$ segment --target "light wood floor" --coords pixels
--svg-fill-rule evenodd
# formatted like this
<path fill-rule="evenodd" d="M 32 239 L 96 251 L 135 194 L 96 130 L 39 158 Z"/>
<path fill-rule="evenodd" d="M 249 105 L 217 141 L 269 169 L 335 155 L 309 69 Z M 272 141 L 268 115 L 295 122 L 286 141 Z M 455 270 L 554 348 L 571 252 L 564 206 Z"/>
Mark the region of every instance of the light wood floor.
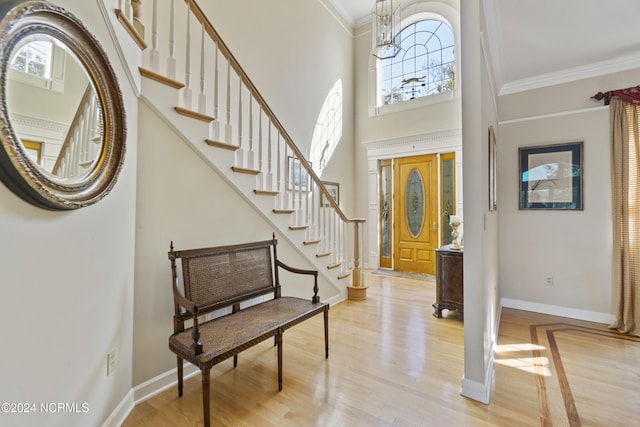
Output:
<path fill-rule="evenodd" d="M 435 292 L 434 283 L 367 273 L 368 299 L 361 302 L 343 302 L 330 309 L 330 357 L 324 359 L 322 316 L 308 320 L 287 331 L 284 336 L 284 389 L 278 393 L 276 351 L 270 339 L 240 354 L 238 368 L 233 369 L 231 359 L 211 369 L 211 401 L 212 425 L 221 426 L 590 426 L 640 426 L 640 339 L 614 334 L 603 325 L 509 309 L 503 309 L 495 361 L 495 378 L 490 405 L 484 405 L 459 395 L 463 371 L 463 322 L 460 314 L 444 310 L 442 320 L 432 317 Z M 185 382 L 184 397 L 177 398 L 177 385 L 136 406 L 123 425 L 127 427 L 150 426 L 202 426 L 201 379 L 199 373 Z"/>

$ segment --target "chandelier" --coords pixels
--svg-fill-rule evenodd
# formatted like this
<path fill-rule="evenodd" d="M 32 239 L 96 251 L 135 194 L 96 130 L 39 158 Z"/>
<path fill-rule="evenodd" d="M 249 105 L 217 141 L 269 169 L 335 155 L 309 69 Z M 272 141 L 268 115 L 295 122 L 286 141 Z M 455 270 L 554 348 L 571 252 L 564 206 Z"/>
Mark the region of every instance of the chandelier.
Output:
<path fill-rule="evenodd" d="M 373 47 L 372 54 L 379 59 L 393 58 L 398 54 L 401 49 L 399 45 L 395 43 L 394 38 L 398 33 L 400 29 L 400 0 L 376 0 L 375 4 L 372 10 L 372 26 Z"/>

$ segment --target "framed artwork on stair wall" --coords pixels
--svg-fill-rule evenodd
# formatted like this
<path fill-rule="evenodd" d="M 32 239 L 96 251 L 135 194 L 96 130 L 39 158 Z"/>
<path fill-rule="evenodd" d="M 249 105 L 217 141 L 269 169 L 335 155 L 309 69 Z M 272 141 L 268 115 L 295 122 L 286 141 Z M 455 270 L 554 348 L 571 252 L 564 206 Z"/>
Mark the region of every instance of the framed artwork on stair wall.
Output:
<path fill-rule="evenodd" d="M 329 182 L 323 181 L 323 184 L 329 192 L 336 203 L 339 204 L 339 183 L 333 182 Z M 321 198 L 321 207 L 330 207 L 331 205 L 329 201 L 324 196 L 322 193 Z"/>
<path fill-rule="evenodd" d="M 310 181 L 308 172 L 302 165 L 299 158 L 288 156 L 287 161 L 287 189 L 291 191 L 302 191 L 307 192 L 310 188 Z M 309 166 L 311 166 L 311 162 L 309 162 Z"/>

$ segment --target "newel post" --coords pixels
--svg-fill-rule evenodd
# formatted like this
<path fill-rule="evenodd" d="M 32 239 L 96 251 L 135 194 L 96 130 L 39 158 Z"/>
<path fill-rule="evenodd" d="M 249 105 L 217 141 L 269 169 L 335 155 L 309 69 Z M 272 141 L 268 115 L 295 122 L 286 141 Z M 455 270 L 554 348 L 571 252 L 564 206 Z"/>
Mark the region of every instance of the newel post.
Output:
<path fill-rule="evenodd" d="M 354 225 L 354 255 L 353 266 L 351 276 L 352 281 L 350 286 L 347 286 L 348 300 L 362 300 L 366 299 L 366 292 L 369 287 L 364 284 L 362 267 L 360 265 L 360 235 L 359 228 L 360 222 L 355 220 Z"/>

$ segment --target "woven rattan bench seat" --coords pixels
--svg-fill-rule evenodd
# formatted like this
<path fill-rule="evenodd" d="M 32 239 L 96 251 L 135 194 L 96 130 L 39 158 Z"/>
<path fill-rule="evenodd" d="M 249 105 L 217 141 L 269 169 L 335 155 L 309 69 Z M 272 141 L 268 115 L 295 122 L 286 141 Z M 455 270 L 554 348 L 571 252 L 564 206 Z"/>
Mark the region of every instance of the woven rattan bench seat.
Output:
<path fill-rule="evenodd" d="M 291 267 L 277 258 L 277 241 L 274 234 L 271 240 L 212 247 L 181 250 L 175 251 L 172 242 L 168 256 L 171 263 L 172 281 L 174 300 L 174 331 L 168 340 L 170 349 L 177 357 L 178 395 L 183 396 L 183 364 L 185 360 L 198 367 L 202 374 L 203 419 L 205 427 L 210 427 L 210 370 L 212 366 L 232 357 L 237 367 L 239 353 L 271 337 L 277 347 L 278 371 L 278 389 L 282 389 L 282 352 L 284 332 L 289 328 L 322 312 L 324 323 L 324 352 L 327 359 L 329 354 L 328 329 L 328 316 L 329 304 L 320 301 L 318 282 L 318 271 Z M 291 273 L 292 286 L 299 286 L 305 277 L 312 288 L 313 293 L 309 299 L 294 297 L 282 297 L 279 273 L 281 269 Z M 201 322 L 208 315 L 219 313 L 222 309 L 225 315 Z M 178 263 L 182 271 L 182 287 L 179 282 Z M 241 309 L 248 302 L 254 304 Z M 257 298 L 268 298 L 259 303 Z"/>
<path fill-rule="evenodd" d="M 309 300 L 293 297 L 281 297 L 281 298 L 269 300 L 244 309 L 238 312 L 223 316 L 200 324 L 200 340 L 204 352 L 194 357 L 191 347 L 193 341 L 190 328 L 182 332 L 172 335 L 169 339 L 169 345 L 172 351 L 201 369 L 212 366 L 270 337 L 275 336 L 278 330 L 283 331 L 300 322 L 325 310 L 326 303 L 313 303 Z"/>

